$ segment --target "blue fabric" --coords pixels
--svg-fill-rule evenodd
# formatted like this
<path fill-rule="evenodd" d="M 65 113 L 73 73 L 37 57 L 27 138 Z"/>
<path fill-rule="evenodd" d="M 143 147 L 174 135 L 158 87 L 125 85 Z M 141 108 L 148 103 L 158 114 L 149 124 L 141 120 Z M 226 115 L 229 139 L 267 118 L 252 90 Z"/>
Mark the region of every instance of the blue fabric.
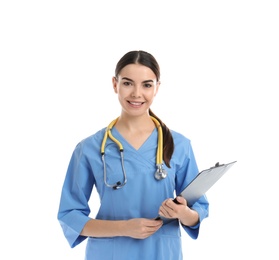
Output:
<path fill-rule="evenodd" d="M 150 237 L 143 240 L 126 237 L 100 238 L 88 238 L 79 235 L 86 222 L 91 218 L 110 220 L 123 220 L 133 218 L 156 218 L 161 204 L 166 198 L 173 198 L 182 191 L 185 186 L 198 174 L 198 169 L 192 148 L 190 140 L 179 133 L 172 131 L 175 147 L 174 153 L 171 160 L 171 168 L 164 166 L 168 173 L 167 178 L 158 182 L 154 177 L 156 169 L 157 132 L 156 128 L 143 145 L 136 151 L 120 134 L 114 127 L 111 132 L 122 144 L 124 148 L 124 162 L 128 180 L 126 185 L 117 191 L 104 185 L 103 165 L 100 153 L 100 149 L 104 134 L 105 128 L 81 141 L 76 147 L 71 157 L 62 190 L 58 214 L 58 218 L 66 238 L 70 246 L 74 247 L 87 238 L 86 259 L 117 260 L 123 260 L 127 259 L 140 260 L 144 259 L 177 260 L 182 259 L 181 239 L 180 226 L 184 230 L 194 239 L 198 237 L 200 225 L 203 219 L 208 216 L 208 202 L 205 195 L 191 207 L 199 213 L 200 223 L 194 227 L 187 227 L 182 225 L 176 220 L 166 224 Z M 107 182 L 112 184 L 123 180 L 123 174 L 118 146 L 108 138 L 105 150 L 107 173 Z M 96 216 L 90 216 L 90 207 L 88 203 L 93 187 L 96 187 L 101 202 L 99 210 Z"/>

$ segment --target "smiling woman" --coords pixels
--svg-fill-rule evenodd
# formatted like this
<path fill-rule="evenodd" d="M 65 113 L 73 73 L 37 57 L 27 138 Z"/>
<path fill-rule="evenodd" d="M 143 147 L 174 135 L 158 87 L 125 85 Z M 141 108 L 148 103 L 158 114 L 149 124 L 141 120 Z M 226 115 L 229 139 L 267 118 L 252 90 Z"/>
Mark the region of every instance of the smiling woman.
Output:
<path fill-rule="evenodd" d="M 139 260 L 143 259 L 158 260 L 183 259 L 181 244 L 181 229 L 195 240 L 198 236 L 202 220 L 208 216 L 208 202 L 206 196 L 202 196 L 193 206 L 188 207 L 186 200 L 181 197 L 176 197 L 178 204 L 173 202 L 174 194 L 178 195 L 198 173 L 198 169 L 191 143 L 187 137 L 167 127 L 160 118 L 153 113 L 150 108 L 159 90 L 160 84 L 160 68 L 156 60 L 151 54 L 144 51 L 130 51 L 123 56 L 117 64 L 112 82 L 114 91 L 117 95 L 121 108 L 121 114 L 106 127 L 79 142 L 73 152 L 63 184 L 58 213 L 58 219 L 70 246 L 75 247 L 87 238 L 86 259 L 94 259 Z M 90 216 L 89 200 L 94 186 L 98 191 L 100 199 L 100 207 L 96 216 Z M 170 220 L 167 224 L 157 218 L 158 214 Z"/>
<path fill-rule="evenodd" d="M 118 95 L 120 103 L 124 109 L 127 107 L 127 109 L 134 109 L 134 113 L 142 114 L 144 111 L 148 111 L 148 108 L 151 106 L 160 86 L 160 83 L 156 76 L 151 69 L 143 65 L 139 64 L 129 64 L 124 67 L 121 71 L 121 73 L 113 77 L 113 84 L 114 90 Z"/>

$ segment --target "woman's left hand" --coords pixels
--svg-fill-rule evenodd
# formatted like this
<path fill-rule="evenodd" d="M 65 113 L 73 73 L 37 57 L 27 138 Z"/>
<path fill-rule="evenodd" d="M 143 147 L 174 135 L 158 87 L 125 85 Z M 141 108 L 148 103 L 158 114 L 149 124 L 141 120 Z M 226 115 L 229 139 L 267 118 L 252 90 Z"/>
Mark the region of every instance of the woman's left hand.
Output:
<path fill-rule="evenodd" d="M 175 218 L 179 219 L 182 224 L 188 226 L 192 226 L 197 224 L 199 220 L 199 218 L 198 213 L 187 206 L 187 201 L 181 196 L 177 196 L 175 200 L 179 203 L 175 203 L 171 198 L 164 200 L 159 209 L 159 215 L 166 218 L 170 219 Z"/>
<path fill-rule="evenodd" d="M 159 215 L 160 215 L 166 218 L 179 218 L 184 216 L 186 211 L 187 206 L 187 202 L 186 201 L 183 197 L 179 196 L 175 198 L 178 203 L 176 203 L 170 198 L 165 200 L 161 205 L 159 211 Z"/>

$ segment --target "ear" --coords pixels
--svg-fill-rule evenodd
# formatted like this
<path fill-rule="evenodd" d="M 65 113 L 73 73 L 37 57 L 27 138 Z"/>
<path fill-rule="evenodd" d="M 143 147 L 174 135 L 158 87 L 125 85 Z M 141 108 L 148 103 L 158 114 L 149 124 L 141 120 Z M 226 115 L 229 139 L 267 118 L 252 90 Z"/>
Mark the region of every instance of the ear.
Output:
<path fill-rule="evenodd" d="M 118 82 L 116 77 L 113 77 L 112 80 L 113 88 L 115 93 L 118 93 L 117 88 L 117 82 Z"/>
<path fill-rule="evenodd" d="M 159 80 L 156 85 L 156 91 L 154 96 L 156 96 L 160 87 L 161 83 Z"/>

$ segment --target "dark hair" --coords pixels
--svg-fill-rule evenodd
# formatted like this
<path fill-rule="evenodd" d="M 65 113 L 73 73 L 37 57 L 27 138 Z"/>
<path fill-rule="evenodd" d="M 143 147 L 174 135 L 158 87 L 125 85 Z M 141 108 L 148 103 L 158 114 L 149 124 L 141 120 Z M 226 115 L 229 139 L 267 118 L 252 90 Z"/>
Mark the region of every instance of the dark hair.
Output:
<path fill-rule="evenodd" d="M 140 64 L 150 68 L 154 73 L 156 76 L 158 82 L 160 79 L 160 68 L 158 63 L 154 57 L 154 56 L 147 52 L 140 50 L 137 51 L 131 51 L 125 54 L 118 62 L 115 69 L 115 77 L 117 78 L 122 69 L 126 66 L 130 64 Z M 149 114 L 154 117 L 160 122 L 163 132 L 163 159 L 166 165 L 170 168 L 170 162 L 174 149 L 174 144 L 172 135 L 169 128 L 149 109 Z"/>

